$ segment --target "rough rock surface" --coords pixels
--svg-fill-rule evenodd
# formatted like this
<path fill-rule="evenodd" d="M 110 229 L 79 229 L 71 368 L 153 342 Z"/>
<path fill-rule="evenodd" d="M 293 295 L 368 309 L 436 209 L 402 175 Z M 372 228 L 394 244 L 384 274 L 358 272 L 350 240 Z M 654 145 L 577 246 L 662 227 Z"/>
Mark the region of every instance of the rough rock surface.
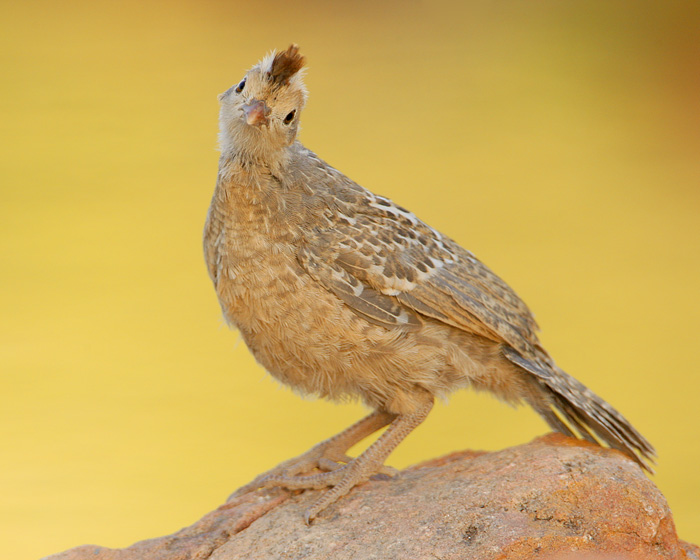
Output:
<path fill-rule="evenodd" d="M 406 469 L 396 479 L 367 482 L 321 514 L 310 528 L 303 523 L 303 510 L 319 496 L 317 491 L 291 493 L 280 489 L 260 490 L 229 501 L 191 526 L 169 536 L 143 541 L 121 550 L 86 545 L 50 557 L 46 560 L 134 560 L 335 559 L 393 559 L 430 560 L 530 558 L 551 559 L 677 559 L 700 560 L 700 548 L 678 540 L 670 510 L 663 496 L 637 466 L 618 453 L 557 435 L 549 435 L 525 445 L 490 453 L 467 451 L 459 452 Z"/>

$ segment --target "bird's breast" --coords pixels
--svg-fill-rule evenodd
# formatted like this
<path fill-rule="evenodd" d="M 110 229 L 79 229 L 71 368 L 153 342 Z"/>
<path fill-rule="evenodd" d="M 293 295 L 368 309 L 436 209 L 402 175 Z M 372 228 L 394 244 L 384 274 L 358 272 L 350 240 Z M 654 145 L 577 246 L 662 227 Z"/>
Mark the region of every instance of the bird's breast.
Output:
<path fill-rule="evenodd" d="M 227 320 L 239 328 L 254 327 L 257 316 L 278 314 L 286 299 L 299 288 L 300 267 L 296 261 L 293 235 L 283 223 L 274 223 L 269 216 L 261 215 L 257 208 L 249 212 L 239 211 L 210 220 L 220 222 L 216 231 L 212 231 L 208 236 L 213 247 L 204 250 L 212 261 L 210 268 L 221 306 Z"/>

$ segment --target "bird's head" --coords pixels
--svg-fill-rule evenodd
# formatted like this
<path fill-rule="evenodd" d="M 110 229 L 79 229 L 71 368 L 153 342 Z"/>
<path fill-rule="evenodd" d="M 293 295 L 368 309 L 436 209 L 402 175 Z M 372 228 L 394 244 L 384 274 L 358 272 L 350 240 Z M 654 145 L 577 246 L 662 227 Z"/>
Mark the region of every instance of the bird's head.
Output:
<path fill-rule="evenodd" d="M 218 97 L 221 104 L 220 117 L 220 141 L 222 152 L 231 151 L 262 159 L 266 159 L 293 143 L 299 130 L 299 118 L 306 100 L 307 94 L 303 81 L 302 70 L 304 59 L 296 45 L 292 45 L 284 51 L 272 53 L 250 69 L 240 81 Z"/>

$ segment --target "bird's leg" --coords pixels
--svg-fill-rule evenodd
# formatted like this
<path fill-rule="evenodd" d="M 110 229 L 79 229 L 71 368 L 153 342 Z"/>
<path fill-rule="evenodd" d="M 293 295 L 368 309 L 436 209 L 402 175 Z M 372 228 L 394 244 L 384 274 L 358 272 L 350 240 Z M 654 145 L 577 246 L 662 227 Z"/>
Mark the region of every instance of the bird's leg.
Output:
<path fill-rule="evenodd" d="M 288 479 L 301 478 L 293 476 L 318 469 L 325 471 L 330 471 L 344 467 L 343 463 L 348 463 L 353 460 L 345 454 L 352 446 L 393 421 L 397 415 L 384 411 L 377 410 L 338 434 L 318 444 L 305 453 L 282 463 L 273 469 L 260 475 L 248 484 L 240 488 L 230 496 L 229 500 L 262 487 L 279 486 L 285 486 L 281 484 L 271 484 L 268 482 L 274 478 Z M 383 472 L 390 474 L 392 470 L 387 467 Z"/>
<path fill-rule="evenodd" d="M 282 486 L 293 489 L 300 489 L 321 488 L 332 485 L 305 513 L 305 519 L 308 525 L 320 512 L 346 494 L 357 484 L 367 480 L 373 475 L 382 471 L 384 461 L 400 442 L 426 418 L 433 406 L 433 399 L 431 395 L 423 405 L 414 412 L 396 416 L 384 434 L 363 453 L 343 466 L 329 472 L 315 474 L 307 476 L 293 476 L 272 474 L 261 480 L 261 484 L 267 487 L 274 486 Z"/>

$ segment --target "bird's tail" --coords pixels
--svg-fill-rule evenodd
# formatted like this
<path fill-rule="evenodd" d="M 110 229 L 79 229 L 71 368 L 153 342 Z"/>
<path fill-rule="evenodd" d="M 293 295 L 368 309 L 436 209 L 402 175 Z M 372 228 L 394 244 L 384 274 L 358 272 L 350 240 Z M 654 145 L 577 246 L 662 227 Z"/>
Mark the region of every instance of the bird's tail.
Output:
<path fill-rule="evenodd" d="M 599 445 L 603 443 L 624 453 L 649 472 L 653 472 L 652 465 L 654 461 L 655 451 L 652 445 L 615 409 L 581 383 L 553 364 L 524 358 L 513 349 L 507 348 L 504 354 L 509 360 L 534 376 L 535 382 L 544 395 L 545 399 L 528 399 L 528 401 L 553 429 L 569 436 L 577 436 Z"/>

